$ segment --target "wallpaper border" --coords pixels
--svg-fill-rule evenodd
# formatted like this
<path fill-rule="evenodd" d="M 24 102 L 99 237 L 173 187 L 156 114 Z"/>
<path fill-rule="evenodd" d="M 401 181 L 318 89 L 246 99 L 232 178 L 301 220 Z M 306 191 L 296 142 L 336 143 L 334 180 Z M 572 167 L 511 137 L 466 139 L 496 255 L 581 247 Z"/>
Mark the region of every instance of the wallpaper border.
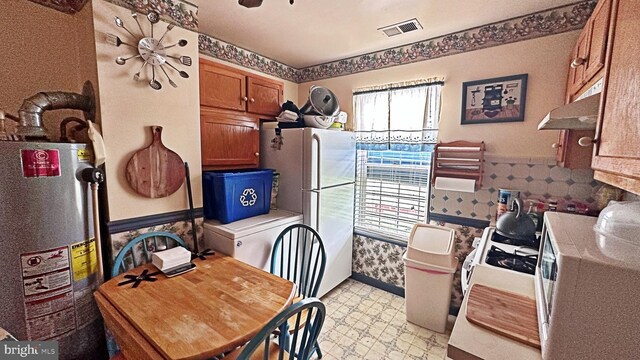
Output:
<path fill-rule="evenodd" d="M 200 33 L 198 39 L 200 53 L 221 60 L 235 64 L 286 80 L 299 83 L 299 76 L 300 70 L 238 46 L 213 37 L 206 34 Z"/>
<path fill-rule="evenodd" d="M 597 0 L 584 0 L 578 2 L 529 14 L 395 47 L 298 69 L 206 34 L 200 33 L 198 38 L 200 53 L 206 55 L 296 83 L 302 83 L 419 62 L 462 53 L 558 34 L 583 28 L 595 7 Z M 146 13 L 152 10 L 157 11 L 163 20 L 188 30 L 198 32 L 198 6 L 183 0 L 102 0 L 137 12 Z M 78 11 L 86 4 L 88 0 L 29 0 L 35 3 L 63 12 L 72 14 Z"/>
<path fill-rule="evenodd" d="M 496 22 L 409 44 L 317 65 L 301 69 L 298 78 L 298 82 L 306 82 L 375 70 L 448 56 L 472 51 L 566 32 L 583 28 L 596 5 L 598 0 L 588 0 L 545 10 L 522 16 Z"/>
<path fill-rule="evenodd" d="M 194 31 L 198 32 L 198 6 L 187 1 L 182 0 L 101 0 L 133 11 L 145 14 L 153 10 L 157 12 L 163 20 L 188 30 Z M 64 13 L 70 14 L 74 14 L 80 11 L 90 1 L 86 0 L 28 0 L 34 3 L 45 6 Z"/>
<path fill-rule="evenodd" d="M 137 0 L 102 0 L 109 3 L 134 11 L 145 14 L 153 11 L 157 12 L 162 20 L 168 22 L 185 29 L 197 32 L 199 23 L 198 16 L 198 6 L 187 1 L 179 0 L 147 0 L 143 1 Z"/>
<path fill-rule="evenodd" d="M 259 54 L 205 34 L 199 36 L 199 48 L 201 53 L 273 76 L 297 83 L 301 83 L 342 76 L 434 59 L 451 55 L 558 34 L 583 28 L 595 7 L 597 0 L 585 0 L 578 2 L 484 25 L 400 46 L 311 66 L 297 69 Z"/>

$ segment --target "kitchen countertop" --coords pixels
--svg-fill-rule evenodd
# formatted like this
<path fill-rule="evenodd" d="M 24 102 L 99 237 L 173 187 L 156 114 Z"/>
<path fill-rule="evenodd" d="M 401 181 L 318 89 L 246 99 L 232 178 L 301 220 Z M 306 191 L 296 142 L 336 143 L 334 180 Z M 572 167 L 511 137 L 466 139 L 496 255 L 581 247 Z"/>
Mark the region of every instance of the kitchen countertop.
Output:
<path fill-rule="evenodd" d="M 526 345 L 475 325 L 468 322 L 465 316 L 467 303 L 466 297 L 462 304 L 448 343 L 447 359 L 459 360 L 476 359 L 484 359 L 488 360 L 495 359 L 516 358 L 520 360 L 537 359 L 542 359 L 540 350 Z M 485 285 L 526 296 L 535 299 L 534 284 L 533 276 L 505 270 L 486 265 L 478 265 L 474 268 L 471 280 L 471 285 L 476 283 Z"/>

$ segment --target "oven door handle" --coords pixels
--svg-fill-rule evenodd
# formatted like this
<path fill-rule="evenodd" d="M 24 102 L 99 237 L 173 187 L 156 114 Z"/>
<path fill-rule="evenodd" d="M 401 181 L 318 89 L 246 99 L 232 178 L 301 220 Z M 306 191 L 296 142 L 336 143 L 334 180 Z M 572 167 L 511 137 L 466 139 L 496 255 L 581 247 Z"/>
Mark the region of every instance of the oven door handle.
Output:
<path fill-rule="evenodd" d="M 468 273 L 469 273 L 467 269 L 463 266 L 461 270 L 461 287 L 463 295 L 464 297 L 465 296 L 469 286 L 469 282 L 468 277 L 469 277 Z"/>

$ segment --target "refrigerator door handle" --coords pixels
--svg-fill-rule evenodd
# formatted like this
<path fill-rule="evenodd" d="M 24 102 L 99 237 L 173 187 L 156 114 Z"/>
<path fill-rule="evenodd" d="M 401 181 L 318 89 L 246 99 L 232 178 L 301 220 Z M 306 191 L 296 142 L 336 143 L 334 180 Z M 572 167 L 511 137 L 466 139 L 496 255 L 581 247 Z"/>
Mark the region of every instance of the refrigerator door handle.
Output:
<path fill-rule="evenodd" d="M 308 190 L 313 193 L 317 196 L 316 202 L 315 217 L 315 221 L 316 221 L 314 229 L 318 232 L 320 232 L 320 215 L 321 203 L 320 205 L 321 199 L 321 195 L 322 191 L 318 190 Z"/>
<path fill-rule="evenodd" d="M 316 229 L 315 229 L 319 234 L 320 232 L 320 220 L 321 200 L 321 191 L 317 191 L 316 211 Z"/>
<path fill-rule="evenodd" d="M 320 138 L 317 133 L 312 134 L 312 139 L 316 141 L 318 145 L 316 155 L 317 159 L 316 168 L 316 175 L 317 179 L 316 189 L 322 189 L 321 182 L 321 143 Z M 316 231 L 320 231 L 318 230 L 316 229 Z"/>

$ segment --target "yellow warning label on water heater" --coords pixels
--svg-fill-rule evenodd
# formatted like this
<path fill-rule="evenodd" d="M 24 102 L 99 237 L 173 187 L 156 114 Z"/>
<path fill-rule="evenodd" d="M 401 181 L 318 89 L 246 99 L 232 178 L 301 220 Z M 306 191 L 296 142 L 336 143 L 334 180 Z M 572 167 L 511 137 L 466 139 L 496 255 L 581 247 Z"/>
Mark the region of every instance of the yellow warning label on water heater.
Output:
<path fill-rule="evenodd" d="M 79 149 L 77 152 L 77 157 L 79 161 L 90 161 L 92 156 L 92 153 L 90 149 Z"/>
<path fill-rule="evenodd" d="M 91 239 L 73 244 L 71 246 L 71 255 L 73 274 L 73 278 L 76 282 L 86 278 L 97 271 L 98 264 L 97 261 L 97 256 L 95 239 L 91 237 Z"/>

